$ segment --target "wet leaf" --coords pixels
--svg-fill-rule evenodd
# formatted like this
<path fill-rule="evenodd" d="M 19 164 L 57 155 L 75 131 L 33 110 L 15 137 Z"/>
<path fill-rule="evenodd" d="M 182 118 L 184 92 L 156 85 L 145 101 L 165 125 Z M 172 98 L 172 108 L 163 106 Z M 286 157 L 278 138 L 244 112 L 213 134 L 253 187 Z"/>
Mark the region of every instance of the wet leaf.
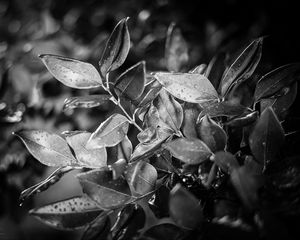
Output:
<path fill-rule="evenodd" d="M 247 46 L 234 62 L 232 64 L 225 73 L 221 81 L 220 87 L 222 96 L 226 96 L 229 91 L 232 87 L 233 85 L 237 84 L 246 80 L 252 75 L 258 64 L 260 60 L 262 52 L 262 48 L 263 38 L 259 38 L 254 40 L 251 44 Z"/>
<path fill-rule="evenodd" d="M 100 215 L 95 219 L 95 220 L 88 225 L 84 231 L 83 235 L 81 238 L 81 240 L 88 240 L 107 239 L 111 239 L 107 236 L 110 234 L 110 230 L 111 226 L 110 220 L 106 214 L 104 213 Z"/>
<path fill-rule="evenodd" d="M 113 179 L 113 172 L 106 169 L 101 169 L 99 170 L 95 170 L 80 174 L 77 176 L 79 180 L 84 193 L 85 193 L 93 200 L 103 209 L 114 209 L 122 206 L 128 203 L 133 200 L 128 183 L 122 176 L 117 179 Z"/>
<path fill-rule="evenodd" d="M 200 201 L 187 190 L 178 183 L 170 192 L 169 207 L 169 212 L 172 219 L 181 227 L 187 229 L 191 229 L 200 228 L 203 221 L 203 217 L 202 208 L 200 204 Z"/>
<path fill-rule="evenodd" d="M 127 118 L 125 116 L 118 114 L 113 114 L 107 119 L 102 123 L 100 125 L 96 130 L 97 131 L 93 132 L 88 141 L 86 147 L 88 149 L 100 148 L 107 147 L 111 147 L 116 145 L 122 141 L 125 137 L 127 133 L 129 127 L 129 123 Z"/>
<path fill-rule="evenodd" d="M 91 108 L 100 106 L 108 103 L 111 96 L 106 94 L 102 95 L 92 95 L 76 97 L 70 97 L 65 100 L 63 108 L 63 111 L 65 111 L 69 109 L 80 108 Z"/>
<path fill-rule="evenodd" d="M 76 197 L 47 205 L 40 208 L 37 208 L 30 211 L 30 214 L 34 216 L 44 223 L 53 227 L 60 229 L 75 229 L 80 228 L 85 226 L 96 218 L 103 210 L 98 208 L 95 202 L 86 197 Z"/>
<path fill-rule="evenodd" d="M 115 70 L 121 66 L 124 62 L 128 54 L 130 47 L 130 37 L 128 29 L 127 22 L 129 18 L 125 18 L 121 20 L 120 20 L 114 29 L 109 38 L 106 44 L 106 46 L 99 63 L 101 75 L 104 77 L 109 72 Z"/>
<path fill-rule="evenodd" d="M 216 90 L 217 89 L 218 89 L 223 74 L 225 70 L 225 62 L 226 54 L 223 52 L 221 52 L 213 57 L 209 63 L 204 74 L 210 81 Z"/>
<path fill-rule="evenodd" d="M 119 97 L 122 96 L 127 98 L 131 100 L 135 100 L 139 98 L 142 94 L 144 90 L 145 86 L 145 76 L 146 72 L 145 67 L 145 61 L 141 61 L 128 69 L 118 77 L 114 85 L 114 89 L 116 93 Z"/>
<path fill-rule="evenodd" d="M 165 54 L 166 66 L 169 72 L 170 71 L 178 72 L 183 69 L 188 62 L 189 58 L 188 53 L 188 46 L 185 40 L 182 35 L 181 30 L 175 26 L 175 23 L 171 23 L 168 29 L 165 50 Z"/>
<path fill-rule="evenodd" d="M 169 240 L 182 239 L 182 238 L 184 235 L 184 231 L 174 224 L 168 223 L 164 223 L 162 224 L 155 225 L 150 228 L 142 235 L 142 239 L 152 240 L 156 240 L 160 239 Z"/>
<path fill-rule="evenodd" d="M 87 132 L 77 132 L 74 134 L 70 135 L 66 137 L 66 140 L 73 150 L 74 152 L 79 165 L 82 167 L 93 168 L 100 168 L 106 166 L 107 166 L 107 153 L 105 147 L 101 148 L 93 149 L 88 149 L 86 148 L 86 144 L 91 135 L 91 133 Z"/>
<path fill-rule="evenodd" d="M 42 163 L 48 166 L 54 166 L 58 167 L 65 166 L 77 165 L 76 160 L 72 154 L 70 149 L 66 141 L 58 135 L 56 134 L 41 130 L 24 130 L 20 132 L 14 133 L 13 134 L 19 137 L 24 143 L 30 153 L 38 160 Z"/>
<path fill-rule="evenodd" d="M 275 161 L 278 153 L 279 153 L 280 149 L 284 142 L 284 131 L 277 117 L 272 108 L 268 107 L 270 108 L 265 109 L 263 113 L 262 113 L 249 137 L 249 143 L 251 150 L 257 161 L 265 166 L 271 161 Z"/>
<path fill-rule="evenodd" d="M 273 70 L 262 77 L 257 83 L 254 95 L 255 101 L 257 102 L 262 99 L 271 97 L 285 87 L 287 87 L 299 79 L 300 71 L 300 64 L 298 63 L 292 63 L 294 64 L 289 64 L 285 65 Z"/>
<path fill-rule="evenodd" d="M 166 73 L 160 72 L 155 74 L 156 79 L 160 82 L 167 91 L 175 97 L 187 102 L 197 103 L 202 104 L 206 102 L 217 101 L 218 99 L 218 93 L 210 82 L 205 76 L 200 74 L 184 73 Z"/>
<path fill-rule="evenodd" d="M 193 139 L 179 138 L 172 141 L 163 144 L 163 148 L 169 150 L 172 156 L 184 162 L 184 163 L 191 164 L 191 165 L 198 164 L 206 160 L 211 156 L 212 152 L 204 142 L 198 139 Z"/>
<path fill-rule="evenodd" d="M 224 150 L 225 147 L 227 142 L 227 135 L 220 125 L 219 125 L 207 115 L 205 115 L 197 124 L 197 128 L 196 128 L 198 135 L 203 142 L 207 145 L 212 152 L 221 151 L 219 150 Z"/>
<path fill-rule="evenodd" d="M 219 167 L 225 172 L 229 174 L 233 171 L 232 170 L 239 167 L 239 164 L 235 156 L 228 152 L 220 151 L 218 153 L 217 151 L 211 159 L 213 161 L 217 164 L 218 168 Z"/>
<path fill-rule="evenodd" d="M 44 54 L 39 56 L 49 71 L 54 77 L 65 85 L 69 87 L 81 89 L 86 89 L 100 87 L 102 84 L 102 80 L 98 72 L 94 66 L 88 63 L 82 62 L 78 60 L 63 57 L 54 55 Z"/>
<path fill-rule="evenodd" d="M 197 138 L 196 124 L 197 118 L 200 112 L 200 110 L 193 104 L 188 103 L 184 105 L 184 118 L 182 126 L 182 130 L 185 137 L 189 139 L 196 138 Z"/>
<path fill-rule="evenodd" d="M 150 164 L 146 162 L 141 160 L 133 163 L 129 165 L 126 171 L 126 177 L 127 181 L 131 187 L 132 195 L 137 196 L 141 196 L 146 194 L 154 190 L 156 185 L 157 176 L 157 172 L 155 168 Z"/>

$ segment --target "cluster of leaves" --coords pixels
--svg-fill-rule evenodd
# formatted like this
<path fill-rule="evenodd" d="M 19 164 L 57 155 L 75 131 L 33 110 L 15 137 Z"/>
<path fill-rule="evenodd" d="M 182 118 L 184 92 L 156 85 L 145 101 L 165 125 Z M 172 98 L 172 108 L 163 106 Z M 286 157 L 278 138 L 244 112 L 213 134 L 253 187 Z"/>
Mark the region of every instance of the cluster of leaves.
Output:
<path fill-rule="evenodd" d="M 259 79 L 252 77 L 262 55 L 263 38 L 259 38 L 250 43 L 230 65 L 226 66 L 225 55 L 220 54 L 213 58 L 209 64 L 202 64 L 184 73 L 189 59 L 188 46 L 179 29 L 172 23 L 168 30 L 165 51 L 165 61 L 168 72 L 147 72 L 144 61 L 139 62 L 113 80 L 109 74 L 124 63 L 130 48 L 130 37 L 127 24 L 128 19 L 124 18 L 116 26 L 108 39 L 99 64 L 99 73 L 92 64 L 69 58 L 47 54 L 40 55 L 41 60 L 54 77 L 68 87 L 80 89 L 102 88 L 107 94 L 72 97 L 65 100 L 64 109 L 97 107 L 110 101 L 120 108 L 122 113 L 112 113 L 94 132 L 82 131 L 67 131 L 60 135 L 41 130 L 25 130 L 15 133 L 24 143 L 31 154 L 42 164 L 59 168 L 43 181 L 23 191 L 21 197 L 22 202 L 34 194 L 45 190 L 58 181 L 66 173 L 75 169 L 85 170 L 77 176 L 84 194 L 39 208 L 34 209 L 29 212 L 48 225 L 61 229 L 71 229 L 86 228 L 81 239 L 194 239 L 207 238 L 218 239 L 220 235 L 253 238 L 267 235 L 270 216 L 282 212 L 288 202 L 284 203 L 275 210 L 268 211 L 269 201 L 260 201 L 262 195 L 269 198 L 275 192 L 282 197 L 281 193 L 299 187 L 299 167 L 294 164 L 295 160 L 289 160 L 290 164 L 278 172 L 278 164 L 285 163 L 290 156 L 283 148 L 288 139 L 281 124 L 296 97 L 300 67 L 298 63 L 285 65 L 266 74 Z M 299 190 L 292 195 L 293 212 L 284 212 L 288 215 L 299 213 Z M 127 135 L 131 125 L 140 132 L 130 139 Z M 275 179 L 282 173 L 287 183 L 282 184 Z"/>

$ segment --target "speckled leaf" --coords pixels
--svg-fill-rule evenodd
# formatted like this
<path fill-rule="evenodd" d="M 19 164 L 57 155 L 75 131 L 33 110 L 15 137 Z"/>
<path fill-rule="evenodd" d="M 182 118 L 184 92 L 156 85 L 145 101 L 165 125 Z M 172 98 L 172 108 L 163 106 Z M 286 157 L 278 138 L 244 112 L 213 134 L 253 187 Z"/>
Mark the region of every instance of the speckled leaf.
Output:
<path fill-rule="evenodd" d="M 179 72 L 187 64 L 189 59 L 188 52 L 188 47 L 187 43 L 183 37 L 180 29 L 175 26 L 175 23 L 171 23 L 168 29 L 165 50 L 165 54 L 166 66 L 169 72 L 170 71 Z"/>
<path fill-rule="evenodd" d="M 72 154 L 70 149 L 66 141 L 58 135 L 56 134 L 41 130 L 25 130 L 15 133 L 14 134 L 20 138 L 24 143 L 30 153 L 38 160 L 42 163 L 48 166 L 57 166 L 55 167 L 76 165 L 76 159 Z"/>
<path fill-rule="evenodd" d="M 276 115 L 271 107 L 265 109 L 263 113 L 262 113 L 249 137 L 249 143 L 251 150 L 257 161 L 265 166 L 271 161 L 276 160 L 277 155 L 280 149 L 284 142 L 284 131 Z"/>
<path fill-rule="evenodd" d="M 106 169 L 101 169 L 99 170 L 95 170 L 80 174 L 77 176 L 79 180 L 84 193 L 85 193 L 98 204 L 101 208 L 108 209 L 114 209 L 126 204 L 133 200 L 128 183 L 122 176 L 116 179 L 113 179 L 113 172 Z"/>
<path fill-rule="evenodd" d="M 167 91 L 177 98 L 187 102 L 197 103 L 201 104 L 206 102 L 217 101 L 218 99 L 218 93 L 210 82 L 205 76 L 200 74 L 184 73 L 168 73 L 160 72 L 155 74 L 156 79 L 160 82 Z"/>
<path fill-rule="evenodd" d="M 53 227 L 60 229 L 75 229 L 83 227 L 94 220 L 103 210 L 98 207 L 95 202 L 86 197 L 76 197 L 69 199 L 55 203 L 50 204 L 42 207 L 31 210 L 30 214 L 34 216 L 44 223 Z"/>
<path fill-rule="evenodd" d="M 199 110 L 195 105 L 196 104 L 186 103 L 184 106 L 184 118 L 182 128 L 183 133 L 185 137 L 189 139 L 196 138 L 197 138 L 196 124 L 197 118 L 200 112 L 200 108 Z"/>
<path fill-rule="evenodd" d="M 115 82 L 114 87 L 115 92 L 119 97 L 122 96 L 127 98 L 131 100 L 135 100 L 139 98 L 142 94 L 144 90 L 145 86 L 145 76 L 146 72 L 145 67 L 145 61 L 141 61 L 128 69 L 123 73 L 119 76 Z"/>
<path fill-rule="evenodd" d="M 226 54 L 222 52 L 212 58 L 207 67 L 204 74 L 210 81 L 216 90 L 217 88 L 218 90 L 220 82 L 225 69 L 225 62 Z"/>
<path fill-rule="evenodd" d="M 129 18 L 125 18 L 121 20 L 120 20 L 114 29 L 109 38 L 106 44 L 106 46 L 102 56 L 99 62 L 100 70 L 102 76 L 104 76 L 109 72 L 114 70 L 120 67 L 124 62 L 128 54 L 130 47 L 130 37 L 128 29 L 127 22 Z"/>
<path fill-rule="evenodd" d="M 125 116 L 118 114 L 114 114 L 111 116 L 102 123 L 100 125 L 92 134 L 87 142 L 87 146 L 86 144 L 87 149 L 101 148 L 106 147 L 111 147 L 116 145 L 122 141 L 125 137 L 127 133 L 129 127 L 129 123 L 127 118 Z"/>
<path fill-rule="evenodd" d="M 239 164 L 235 156 L 228 152 L 220 151 L 215 153 L 211 160 L 215 162 L 217 165 L 219 167 L 225 172 L 229 174 L 230 174 L 232 170 L 239 167 Z"/>
<path fill-rule="evenodd" d="M 238 83 L 239 82 L 244 81 L 250 77 L 253 73 L 257 66 L 260 60 L 262 52 L 262 48 L 263 38 L 258 38 L 249 44 L 227 70 L 222 78 L 220 86 L 222 96 L 225 96 L 233 85 Z"/>
<path fill-rule="evenodd" d="M 77 132 L 74 134 L 70 135 L 66 137 L 66 140 L 73 150 L 74 152 L 79 165 L 83 167 L 92 168 L 100 168 L 106 166 L 107 166 L 107 154 L 105 146 L 104 148 L 88 149 L 86 148 L 86 144 L 91 135 L 91 133 L 87 132 Z"/>
<path fill-rule="evenodd" d="M 78 60 L 63 57 L 54 55 L 44 54 L 39 56 L 49 71 L 54 77 L 65 85 L 69 87 L 81 89 L 85 89 L 94 88 L 98 87 L 102 85 L 102 80 L 98 72 L 94 66 L 88 63 L 82 62 Z"/>
<path fill-rule="evenodd" d="M 289 86 L 290 85 L 294 82 L 298 80 L 300 76 L 300 63 L 296 63 L 292 64 L 288 64 L 280 67 L 268 73 L 261 78 L 257 83 L 254 95 L 255 101 L 257 102 L 262 99 L 271 97 L 285 87 Z"/>
<path fill-rule="evenodd" d="M 102 94 L 104 95 L 91 95 L 76 97 L 70 97 L 65 100 L 63 108 L 63 111 L 65 111 L 69 109 L 80 108 L 91 108 L 100 106 L 108 103 L 111 96 L 106 94 Z"/>
<path fill-rule="evenodd" d="M 133 163 L 129 165 L 126 171 L 126 178 L 128 183 L 129 183 L 131 190 L 133 196 L 139 196 L 144 195 L 154 190 L 156 185 L 157 176 L 157 172 L 155 168 L 150 164 L 146 162 L 141 160 Z"/>
<path fill-rule="evenodd" d="M 225 147 L 227 142 L 227 135 L 220 125 L 219 125 L 207 115 L 205 115 L 197 124 L 196 130 L 197 130 L 198 135 L 203 142 L 207 145 L 212 152 L 214 152 L 224 150 Z"/>
<path fill-rule="evenodd" d="M 189 140 L 185 138 L 179 138 L 172 141 L 163 144 L 163 148 L 169 150 L 172 156 L 184 162 L 185 163 L 192 165 L 198 164 L 206 160 L 211 156 L 212 152 L 204 142 L 198 139 L 191 139 Z"/>
<path fill-rule="evenodd" d="M 200 228 L 202 223 L 204 220 L 202 209 L 200 202 L 195 196 L 182 186 L 178 184 L 170 191 L 169 208 L 169 212 L 172 219 L 181 227 L 187 229 L 191 229 Z"/>

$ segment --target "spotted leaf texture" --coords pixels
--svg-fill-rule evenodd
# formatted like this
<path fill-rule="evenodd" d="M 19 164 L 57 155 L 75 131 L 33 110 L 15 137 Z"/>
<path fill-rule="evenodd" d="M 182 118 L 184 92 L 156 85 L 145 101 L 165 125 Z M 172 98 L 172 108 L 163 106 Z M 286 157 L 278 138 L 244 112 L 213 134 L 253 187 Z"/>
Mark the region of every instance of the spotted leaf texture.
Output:
<path fill-rule="evenodd" d="M 206 160 L 211 156 L 212 152 L 204 142 L 198 139 L 193 139 L 179 138 L 172 141 L 163 144 L 163 147 L 168 150 L 169 150 L 172 156 L 180 160 L 185 163 L 192 165 L 198 164 Z"/>
<path fill-rule="evenodd" d="M 169 73 L 159 72 L 155 74 L 156 79 L 160 82 L 167 91 L 175 97 L 187 102 L 197 103 L 202 104 L 206 102 L 217 101 L 218 99 L 218 94 L 217 92 L 209 80 L 205 76 L 200 74 L 184 73 Z"/>
<path fill-rule="evenodd" d="M 42 163 L 48 166 L 54 166 L 58 167 L 65 166 L 77 165 L 77 162 L 75 158 L 72 154 L 70 149 L 67 143 L 63 138 L 56 134 L 41 130 L 25 130 L 20 132 L 14 133 L 17 136 L 22 140 L 30 153 L 38 160 Z"/>
<path fill-rule="evenodd" d="M 37 208 L 30 211 L 30 214 L 34 216 L 44 223 L 53 227 L 66 230 L 71 229 L 77 229 L 85 226 L 89 223 L 93 221 L 103 210 L 99 208 L 95 202 L 86 197 L 76 197 L 69 199 L 47 205 L 40 208 Z"/>
<path fill-rule="evenodd" d="M 81 89 L 86 89 L 100 87 L 102 84 L 102 80 L 98 72 L 94 66 L 88 63 L 73 59 L 54 55 L 44 54 L 39 56 L 49 71 L 57 80 L 61 82 L 65 85 L 69 87 Z"/>
<path fill-rule="evenodd" d="M 100 125 L 92 134 L 88 140 L 86 145 L 87 149 L 110 147 L 114 146 L 121 142 L 125 137 L 127 133 L 129 127 L 129 123 L 126 117 L 122 115 L 118 114 L 114 114 L 111 116 L 102 123 Z"/>
<path fill-rule="evenodd" d="M 100 106 L 108 103 L 111 96 L 106 94 L 102 94 L 104 95 L 92 95 L 76 97 L 70 97 L 66 99 L 64 103 L 63 110 L 65 111 L 69 109 L 80 108 L 91 108 Z"/>

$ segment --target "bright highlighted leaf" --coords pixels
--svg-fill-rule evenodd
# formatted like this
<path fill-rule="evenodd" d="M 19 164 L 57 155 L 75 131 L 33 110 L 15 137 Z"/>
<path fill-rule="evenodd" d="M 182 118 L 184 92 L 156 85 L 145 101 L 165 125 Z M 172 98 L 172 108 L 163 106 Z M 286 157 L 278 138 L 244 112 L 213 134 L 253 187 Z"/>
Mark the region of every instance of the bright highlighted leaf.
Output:
<path fill-rule="evenodd" d="M 166 66 L 169 71 L 179 72 L 187 64 L 189 59 L 188 52 L 188 46 L 185 40 L 182 35 L 180 29 L 175 26 L 175 23 L 171 23 L 171 24 L 168 29 L 165 50 L 165 54 Z"/>
<path fill-rule="evenodd" d="M 280 149 L 284 142 L 284 131 L 277 117 L 272 108 L 268 107 L 270 108 L 265 109 L 258 120 L 251 133 L 249 137 L 249 143 L 251 150 L 257 161 L 265 166 L 271 161 L 275 161 L 278 153 L 279 153 Z"/>
<path fill-rule="evenodd" d="M 50 204 L 42 207 L 31 210 L 30 213 L 31 214 L 46 224 L 56 228 L 65 230 L 70 229 L 75 229 L 80 228 L 85 226 L 94 220 L 103 210 L 99 208 L 95 202 L 86 197 L 76 197 L 69 199 L 55 203 Z"/>
<path fill-rule="evenodd" d="M 218 100 L 218 93 L 210 82 L 205 76 L 200 74 L 184 73 L 168 73 L 160 72 L 155 74 L 156 79 L 160 82 L 167 91 L 175 97 L 187 102 L 197 103 L 201 104 L 204 103 Z"/>
<path fill-rule="evenodd" d="M 203 217 L 202 208 L 200 204 L 200 201 L 187 190 L 179 184 L 177 184 L 170 193 L 169 208 L 169 212 L 172 219 L 181 227 L 187 229 L 191 229 L 200 228 L 203 221 Z"/>
<path fill-rule="evenodd" d="M 79 165 L 83 167 L 92 168 L 100 168 L 106 166 L 107 166 L 107 155 L 106 148 L 88 149 L 86 148 L 86 144 L 91 135 L 91 133 L 87 132 L 74 132 L 76 133 L 66 136 L 66 140 L 68 143 L 72 148 L 74 152 Z"/>
<path fill-rule="evenodd" d="M 211 156 L 212 152 L 204 142 L 198 139 L 191 139 L 189 140 L 185 138 L 179 138 L 172 141 L 163 144 L 163 147 L 168 150 L 169 150 L 172 156 L 184 162 L 185 163 L 192 165 L 198 164 L 206 160 Z"/>
<path fill-rule="evenodd" d="M 98 87 L 102 85 L 102 80 L 98 72 L 94 66 L 88 63 L 77 60 L 49 54 L 44 54 L 39 56 L 49 71 L 54 77 L 65 85 L 69 87 L 81 89 L 85 89 L 94 88 Z"/>
<path fill-rule="evenodd" d="M 125 116 L 118 114 L 114 114 L 107 119 L 99 126 L 95 132 L 93 132 L 88 141 L 86 146 L 88 150 L 89 149 L 108 147 L 111 147 L 116 145 L 122 141 L 126 135 L 129 127 L 129 123 L 127 118 Z"/>
<path fill-rule="evenodd" d="M 111 96 L 106 94 L 102 95 L 92 95 L 76 97 L 70 97 L 66 99 L 64 103 L 63 110 L 65 111 L 69 109 L 80 108 L 91 108 L 99 106 L 108 103 Z"/>
<path fill-rule="evenodd" d="M 20 132 L 14 133 L 17 136 L 22 140 L 30 153 L 38 160 L 42 163 L 48 166 L 54 166 L 58 167 L 76 165 L 76 160 L 72 154 L 70 149 L 66 141 L 57 134 L 51 133 L 41 130 L 25 130 Z"/>
<path fill-rule="evenodd" d="M 145 61 L 141 61 L 130 68 L 128 69 L 118 77 L 114 85 L 114 89 L 116 93 L 119 97 L 125 97 L 131 100 L 135 100 L 139 98 L 142 94 L 144 90 L 145 86 L 145 76 L 146 72 L 145 67 Z"/>
<path fill-rule="evenodd" d="M 127 20 L 130 18 L 125 18 L 118 22 L 118 23 L 111 34 L 106 44 L 106 46 L 102 56 L 99 62 L 99 63 L 101 74 L 104 78 L 105 77 L 107 73 L 116 69 L 120 67 L 124 62 L 128 54 L 130 47 L 130 37 L 127 24 Z"/>
<path fill-rule="evenodd" d="M 84 193 L 85 193 L 92 199 L 97 202 L 100 207 L 106 209 L 114 209 L 122 206 L 128 203 L 133 200 L 129 186 L 126 180 L 122 177 L 116 178 L 118 179 L 113 179 L 113 172 L 106 169 L 102 169 L 100 170 L 96 170 L 90 171 L 86 173 L 79 174 L 78 177 Z"/>
<path fill-rule="evenodd" d="M 131 188 L 132 194 L 135 196 L 139 196 L 144 195 L 154 190 L 156 185 L 157 176 L 157 172 L 155 168 L 150 164 L 146 162 L 141 160 L 141 161 L 136 162 L 129 165 L 126 171 L 126 178 Z"/>

